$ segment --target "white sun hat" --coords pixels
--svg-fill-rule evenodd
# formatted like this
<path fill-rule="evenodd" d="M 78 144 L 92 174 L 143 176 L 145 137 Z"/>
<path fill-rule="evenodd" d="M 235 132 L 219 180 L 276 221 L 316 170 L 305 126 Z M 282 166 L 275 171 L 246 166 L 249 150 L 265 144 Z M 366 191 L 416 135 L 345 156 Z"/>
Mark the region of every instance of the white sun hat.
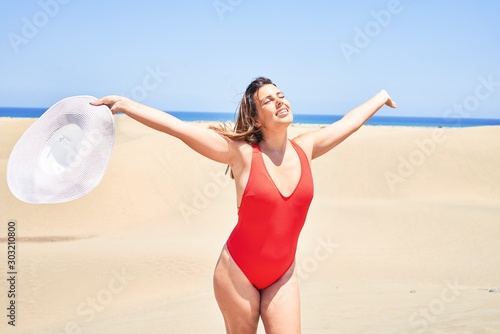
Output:
<path fill-rule="evenodd" d="M 13 195 L 23 202 L 34 204 L 61 203 L 77 199 L 91 192 L 101 182 L 110 159 L 114 141 L 114 122 L 112 113 L 107 106 L 94 106 L 89 104 L 97 98 L 90 96 L 76 96 L 66 98 L 56 103 L 44 113 L 25 132 L 15 145 L 10 155 L 7 165 L 7 184 Z"/>

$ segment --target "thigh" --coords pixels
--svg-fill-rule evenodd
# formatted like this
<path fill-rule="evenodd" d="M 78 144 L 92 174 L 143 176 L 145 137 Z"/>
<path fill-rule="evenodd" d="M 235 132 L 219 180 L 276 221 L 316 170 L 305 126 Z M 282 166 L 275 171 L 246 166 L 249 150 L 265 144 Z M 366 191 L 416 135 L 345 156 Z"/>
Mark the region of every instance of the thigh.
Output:
<path fill-rule="evenodd" d="M 217 302 L 223 315 L 227 333 L 256 333 L 259 319 L 260 293 L 249 281 L 231 257 L 226 247 L 224 247 L 219 258 L 214 275 L 214 291 Z"/>
<path fill-rule="evenodd" d="M 294 263 L 284 275 L 276 282 L 261 291 L 261 315 L 267 334 L 278 333 L 300 333 L 300 296 L 298 280 Z"/>

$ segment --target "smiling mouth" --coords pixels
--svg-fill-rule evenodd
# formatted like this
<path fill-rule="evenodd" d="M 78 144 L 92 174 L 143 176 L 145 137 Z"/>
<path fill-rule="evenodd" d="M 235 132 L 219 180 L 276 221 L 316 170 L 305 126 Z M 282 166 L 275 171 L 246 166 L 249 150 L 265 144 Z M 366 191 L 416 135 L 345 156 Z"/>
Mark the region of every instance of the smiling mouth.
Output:
<path fill-rule="evenodd" d="M 285 115 L 289 113 L 289 110 L 285 108 L 286 109 L 282 109 L 277 112 L 276 115 L 277 116 Z"/>

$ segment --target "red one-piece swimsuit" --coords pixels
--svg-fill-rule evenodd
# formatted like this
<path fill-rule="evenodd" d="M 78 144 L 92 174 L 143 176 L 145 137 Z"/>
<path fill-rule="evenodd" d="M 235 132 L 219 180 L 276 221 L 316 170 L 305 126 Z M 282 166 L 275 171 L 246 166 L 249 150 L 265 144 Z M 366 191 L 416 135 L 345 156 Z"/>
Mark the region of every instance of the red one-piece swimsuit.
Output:
<path fill-rule="evenodd" d="M 312 175 L 308 159 L 299 145 L 291 141 L 292 145 L 299 156 L 301 168 L 301 175 L 298 183 L 292 194 L 287 197 L 282 195 L 271 178 L 264 164 L 261 151 L 259 145 L 253 145 L 253 152 L 248 182 L 244 191 L 238 213 L 238 222 L 229 237 L 227 244 L 227 248 L 232 258 L 248 279 L 258 290 L 263 289 L 271 285 L 284 275 L 294 262 L 299 235 L 304 224 L 313 195 L 313 184 Z"/>

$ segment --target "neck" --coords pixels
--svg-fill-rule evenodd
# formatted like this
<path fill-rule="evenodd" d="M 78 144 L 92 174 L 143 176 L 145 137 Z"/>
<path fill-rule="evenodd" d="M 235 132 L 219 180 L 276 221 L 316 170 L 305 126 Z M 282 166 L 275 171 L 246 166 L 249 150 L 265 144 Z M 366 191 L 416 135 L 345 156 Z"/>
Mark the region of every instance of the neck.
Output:
<path fill-rule="evenodd" d="M 282 131 L 284 132 L 275 133 L 277 132 L 269 133 L 263 133 L 263 139 L 260 144 L 261 149 L 263 145 L 265 149 L 272 151 L 279 152 L 283 153 L 285 150 L 288 142 L 288 138 L 287 131 Z"/>

